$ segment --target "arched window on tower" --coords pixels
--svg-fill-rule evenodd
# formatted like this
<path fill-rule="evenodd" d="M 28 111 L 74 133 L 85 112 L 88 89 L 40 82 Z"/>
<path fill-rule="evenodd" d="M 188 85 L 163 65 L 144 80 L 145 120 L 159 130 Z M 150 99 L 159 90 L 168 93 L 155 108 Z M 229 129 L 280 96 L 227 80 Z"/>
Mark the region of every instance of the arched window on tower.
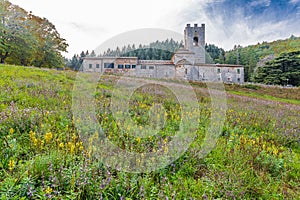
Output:
<path fill-rule="evenodd" d="M 194 37 L 193 41 L 193 45 L 196 46 L 198 46 L 198 37 Z"/>

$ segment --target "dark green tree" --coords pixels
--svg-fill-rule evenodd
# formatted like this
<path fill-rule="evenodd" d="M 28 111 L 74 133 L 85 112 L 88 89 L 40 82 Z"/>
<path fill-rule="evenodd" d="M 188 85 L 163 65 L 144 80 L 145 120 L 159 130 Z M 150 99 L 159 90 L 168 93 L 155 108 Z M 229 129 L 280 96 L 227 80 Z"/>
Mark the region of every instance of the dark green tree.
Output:
<path fill-rule="evenodd" d="M 254 78 L 255 82 L 257 82 L 267 84 L 272 84 L 285 85 L 290 84 L 296 86 L 300 86 L 300 50 L 296 51 L 295 51 L 283 53 L 279 56 L 273 60 L 266 63 L 265 66 L 258 68 Z"/>

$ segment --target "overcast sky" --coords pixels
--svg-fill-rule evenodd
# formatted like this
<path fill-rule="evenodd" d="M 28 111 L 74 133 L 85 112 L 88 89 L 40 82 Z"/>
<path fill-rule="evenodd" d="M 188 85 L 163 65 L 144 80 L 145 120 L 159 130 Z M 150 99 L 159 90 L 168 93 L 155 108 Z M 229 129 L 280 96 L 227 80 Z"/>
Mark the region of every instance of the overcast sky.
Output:
<path fill-rule="evenodd" d="M 180 33 L 183 33 L 184 26 L 188 23 L 206 23 L 206 42 L 215 44 L 227 50 L 232 49 L 235 43 L 244 46 L 264 41 L 271 41 L 290 37 L 291 35 L 300 36 L 300 0 L 124 0 L 111 0 L 107 1 L 99 0 L 87 0 L 83 1 L 65 0 L 9 0 L 13 3 L 41 17 L 45 17 L 55 24 L 57 29 L 63 38 L 65 38 L 69 44 L 67 57 L 71 57 L 75 53 L 79 53 L 83 50 L 90 50 L 94 49 L 106 41 L 119 34 L 137 29 L 148 28 L 155 28 L 166 29 Z"/>

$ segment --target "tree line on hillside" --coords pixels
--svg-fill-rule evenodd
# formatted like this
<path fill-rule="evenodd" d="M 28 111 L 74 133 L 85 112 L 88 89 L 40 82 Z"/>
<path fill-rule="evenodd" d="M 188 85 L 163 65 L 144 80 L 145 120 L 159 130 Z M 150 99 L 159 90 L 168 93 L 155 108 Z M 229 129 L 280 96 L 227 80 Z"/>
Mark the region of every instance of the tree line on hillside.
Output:
<path fill-rule="evenodd" d="M 270 43 L 264 42 L 260 44 L 243 47 L 236 44 L 232 50 L 225 52 L 224 49 L 220 48 L 213 44 L 206 44 L 205 48 L 208 55 L 207 57 L 210 63 L 231 64 L 239 64 L 245 66 L 245 81 L 257 82 L 257 83 L 285 85 L 290 84 L 295 86 L 299 86 L 300 76 L 299 61 L 300 37 L 291 36 L 289 39 L 283 40 L 278 40 Z M 159 40 L 148 45 L 139 45 L 137 49 L 134 45 L 130 45 L 120 48 L 118 47 L 114 50 L 109 49 L 98 56 L 93 50 L 91 53 L 82 51 L 80 55 L 74 55 L 72 59 L 67 61 L 67 67 L 76 70 L 80 69 L 84 57 L 109 56 L 134 56 L 140 59 L 151 60 L 170 60 L 174 52 L 183 46 L 183 42 L 177 42 L 171 39 L 160 42 Z"/>
<path fill-rule="evenodd" d="M 291 37 L 285 40 L 278 40 L 271 42 L 267 42 L 259 43 L 255 45 L 251 45 L 246 47 L 243 47 L 239 45 L 235 45 L 233 50 L 227 51 L 225 54 L 225 62 L 223 63 L 230 64 L 239 64 L 244 66 L 245 70 L 245 81 L 250 82 L 255 82 L 264 83 L 261 78 L 257 79 L 259 71 L 257 69 L 265 65 L 268 69 L 269 67 L 267 61 L 275 60 L 273 59 L 282 56 L 280 55 L 287 56 L 283 54 L 290 52 L 294 52 L 297 54 L 300 48 L 300 37 L 296 37 L 292 35 Z M 270 84 L 279 84 L 278 80 L 271 83 L 267 81 L 269 85 Z M 266 61 L 261 63 L 262 66 L 259 66 L 258 63 L 264 60 L 266 58 Z M 277 74 L 283 79 L 284 79 L 284 74 Z M 296 59 L 296 57 L 292 57 L 289 59 Z M 288 70 L 292 70 L 294 66 L 290 66 L 292 67 Z"/>
<path fill-rule="evenodd" d="M 51 68 L 64 66 L 65 61 L 60 52 L 66 52 L 68 45 L 65 39 L 61 38 L 60 35 L 53 24 L 45 18 L 41 18 L 30 13 L 16 5 L 11 4 L 9 1 L 1 0 L 0 3 L 0 63 L 14 64 L 17 65 L 42 67 Z"/>
<path fill-rule="evenodd" d="M 179 49 L 183 47 L 183 41 L 179 42 L 172 39 L 168 39 L 164 41 L 159 41 L 153 42 L 148 45 L 142 45 L 140 44 L 137 48 L 134 44 L 132 45 L 123 46 L 122 48 L 118 47 L 114 50 L 108 49 L 104 52 L 98 55 L 97 56 L 94 50 L 90 53 L 87 51 L 83 51 L 79 54 L 75 54 L 71 59 L 67 61 L 66 67 L 71 68 L 69 69 L 79 70 L 83 61 L 84 56 L 85 57 L 108 56 L 116 57 L 120 56 L 133 57 L 137 57 L 142 60 L 170 60 L 175 52 Z M 225 52 L 223 49 L 216 46 L 212 44 L 206 44 L 205 49 L 209 56 L 213 61 L 211 62 L 218 63 L 225 63 Z"/>

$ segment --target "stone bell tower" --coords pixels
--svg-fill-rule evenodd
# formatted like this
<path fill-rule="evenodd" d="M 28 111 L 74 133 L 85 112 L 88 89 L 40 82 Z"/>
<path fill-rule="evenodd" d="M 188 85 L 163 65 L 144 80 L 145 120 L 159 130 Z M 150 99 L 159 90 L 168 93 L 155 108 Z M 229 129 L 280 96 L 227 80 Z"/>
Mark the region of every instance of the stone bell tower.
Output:
<path fill-rule="evenodd" d="M 195 54 L 194 63 L 194 64 L 198 64 L 205 63 L 205 24 L 202 24 L 200 28 L 198 25 L 199 24 L 194 24 L 194 27 L 191 27 L 190 23 L 189 25 L 188 23 L 184 31 L 185 49 L 186 49 L 194 53 Z"/>

